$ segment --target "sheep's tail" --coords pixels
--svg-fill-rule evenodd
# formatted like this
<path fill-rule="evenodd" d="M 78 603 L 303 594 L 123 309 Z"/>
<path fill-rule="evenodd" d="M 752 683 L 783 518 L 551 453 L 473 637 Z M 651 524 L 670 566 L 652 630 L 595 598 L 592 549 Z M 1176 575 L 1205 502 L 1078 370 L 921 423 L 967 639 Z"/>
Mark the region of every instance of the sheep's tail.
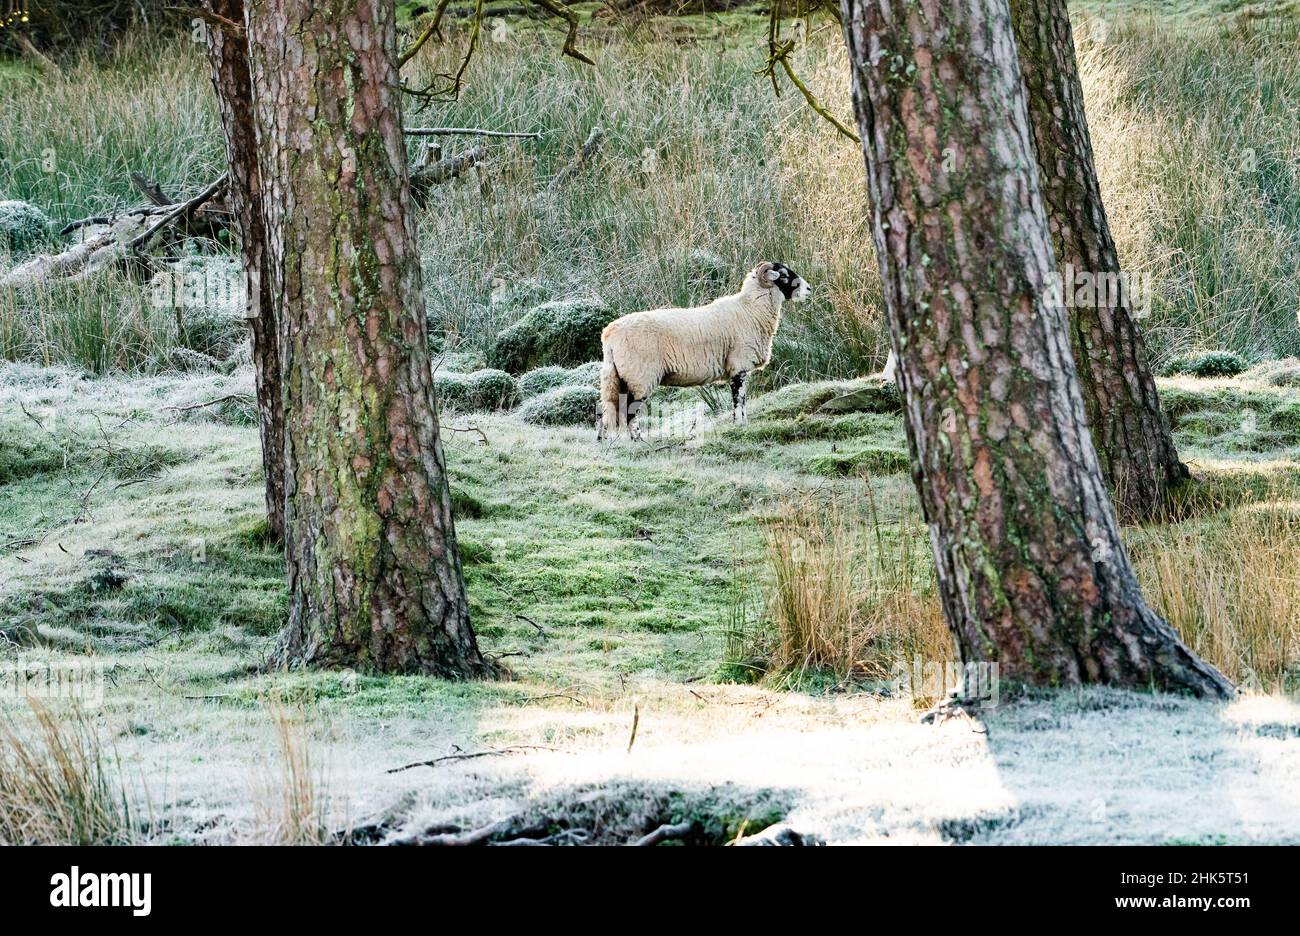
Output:
<path fill-rule="evenodd" d="M 620 393 L 622 382 L 613 359 L 613 350 L 610 342 L 606 341 L 603 345 L 603 364 L 600 377 L 600 393 L 601 409 L 598 432 L 598 439 L 618 432 L 619 426 Z"/>

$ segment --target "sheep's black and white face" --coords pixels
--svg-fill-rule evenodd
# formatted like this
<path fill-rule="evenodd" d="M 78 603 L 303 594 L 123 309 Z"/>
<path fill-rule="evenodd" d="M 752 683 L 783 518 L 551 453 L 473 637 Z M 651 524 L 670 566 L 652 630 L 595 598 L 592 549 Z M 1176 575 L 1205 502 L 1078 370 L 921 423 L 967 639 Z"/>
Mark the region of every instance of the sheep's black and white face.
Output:
<path fill-rule="evenodd" d="M 787 266 L 779 262 L 772 264 L 767 276 L 772 285 L 779 289 L 787 300 L 798 301 L 805 299 L 810 293 L 811 287 L 805 280 Z"/>

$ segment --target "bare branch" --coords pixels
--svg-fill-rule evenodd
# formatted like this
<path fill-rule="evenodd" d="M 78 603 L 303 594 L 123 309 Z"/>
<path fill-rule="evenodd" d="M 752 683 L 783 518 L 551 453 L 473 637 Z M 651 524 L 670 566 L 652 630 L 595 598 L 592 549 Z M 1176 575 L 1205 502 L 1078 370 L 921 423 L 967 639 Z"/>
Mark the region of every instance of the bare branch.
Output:
<path fill-rule="evenodd" d="M 860 144 L 860 138 L 818 101 L 812 91 L 798 75 L 789 61 L 789 56 L 796 47 L 796 40 L 782 41 L 780 32 L 783 13 L 783 0 L 775 0 L 770 13 L 768 28 L 768 57 L 764 66 L 755 73 L 770 79 L 775 94 L 780 97 L 781 91 L 776 75 L 776 68 L 778 63 L 792 84 L 798 89 L 810 107 L 822 118 L 833 125 L 840 134 Z M 797 14 L 806 16 L 818 9 L 827 9 L 835 19 L 840 20 L 839 10 L 832 4 L 816 0 L 808 7 L 800 6 Z"/>
<path fill-rule="evenodd" d="M 129 251 L 138 253 L 148 246 L 157 234 L 176 221 L 190 218 L 197 209 L 223 191 L 227 183 L 228 173 L 223 173 L 219 178 L 197 195 L 185 202 L 179 204 L 151 226 L 143 233 L 130 241 L 128 245 Z"/>
<path fill-rule="evenodd" d="M 512 132 L 498 131 L 475 128 L 433 127 L 435 128 L 404 128 L 404 133 L 411 136 L 442 136 L 461 135 L 487 137 L 524 138 L 539 140 L 544 136 L 541 132 Z"/>
<path fill-rule="evenodd" d="M 235 37 L 242 38 L 247 34 L 244 25 L 207 9 L 186 7 L 165 7 L 165 11 L 192 18 L 200 19 L 209 25 Z"/>
<path fill-rule="evenodd" d="M 440 34 L 440 24 L 450 0 L 440 0 L 440 1 L 429 24 L 411 46 L 399 56 L 398 65 L 399 70 L 418 53 L 432 35 L 436 33 Z"/>

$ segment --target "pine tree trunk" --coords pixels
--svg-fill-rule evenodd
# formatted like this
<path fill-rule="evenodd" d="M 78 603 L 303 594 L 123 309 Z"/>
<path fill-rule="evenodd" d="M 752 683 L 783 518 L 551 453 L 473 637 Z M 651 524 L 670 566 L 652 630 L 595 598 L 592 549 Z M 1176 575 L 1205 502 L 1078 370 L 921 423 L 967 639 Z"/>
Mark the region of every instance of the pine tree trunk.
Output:
<path fill-rule="evenodd" d="M 434 405 L 426 322 L 401 120 L 393 1 L 358 3 L 336 0 L 249 0 L 248 25 L 273 286 L 279 309 L 286 434 L 286 535 L 290 612 L 276 662 L 350 666 L 366 671 L 424 673 L 453 678 L 487 673 L 471 628 Z"/>
<path fill-rule="evenodd" d="M 1043 199 L 1058 265 L 1065 278 L 1063 296 L 1074 291 L 1071 273 L 1084 272 L 1095 285 L 1120 273 L 1119 261 L 1101 197 L 1086 116 L 1066 0 L 1010 0 L 1027 99 L 1028 118 L 1037 157 Z M 1100 294 L 1097 301 L 1070 304 L 1072 340 L 1082 393 L 1095 447 L 1123 517 L 1141 520 L 1156 514 L 1165 506 L 1167 489 L 1190 476 L 1180 460 L 1158 394 L 1131 300 Z"/>
<path fill-rule="evenodd" d="M 1217 670 L 1193 656 L 1167 624 L 1144 603 L 1123 545 L 1089 432 L 1071 352 L 1065 309 L 1045 301 L 1044 290 L 1055 263 L 1033 162 L 1033 148 L 1007 0 L 975 0 L 959 4 L 902 0 L 842 0 L 855 110 L 864 145 L 875 241 L 918 491 L 930 532 L 943 608 L 965 662 L 997 662 L 1002 681 L 1062 686 L 1097 682 L 1227 696 L 1234 690 Z"/>
<path fill-rule="evenodd" d="M 275 313 L 267 253 L 247 45 L 244 38 L 211 26 L 207 30 L 207 50 L 227 147 L 229 174 L 229 197 L 240 234 L 241 257 L 246 279 L 246 315 L 251 330 L 256 399 L 259 408 L 268 536 L 277 543 L 283 542 L 285 498 L 283 443 L 284 429 Z M 243 0 L 205 0 L 208 11 L 238 24 L 244 21 Z"/>

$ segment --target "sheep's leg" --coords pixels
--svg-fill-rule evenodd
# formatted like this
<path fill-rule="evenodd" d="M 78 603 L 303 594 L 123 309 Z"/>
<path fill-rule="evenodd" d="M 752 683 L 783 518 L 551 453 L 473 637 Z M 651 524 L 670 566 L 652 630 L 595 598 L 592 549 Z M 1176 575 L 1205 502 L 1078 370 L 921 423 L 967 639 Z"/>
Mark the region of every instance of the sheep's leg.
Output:
<path fill-rule="evenodd" d="M 632 399 L 627 406 L 627 412 L 626 423 L 630 440 L 638 441 L 643 438 L 643 433 L 636 419 L 646 404 L 645 399 Z"/>
<path fill-rule="evenodd" d="M 746 400 L 746 388 L 748 372 L 741 372 L 731 377 L 731 387 L 733 402 L 733 419 L 735 423 L 740 424 L 747 422 L 747 418 L 745 406 Z"/>

